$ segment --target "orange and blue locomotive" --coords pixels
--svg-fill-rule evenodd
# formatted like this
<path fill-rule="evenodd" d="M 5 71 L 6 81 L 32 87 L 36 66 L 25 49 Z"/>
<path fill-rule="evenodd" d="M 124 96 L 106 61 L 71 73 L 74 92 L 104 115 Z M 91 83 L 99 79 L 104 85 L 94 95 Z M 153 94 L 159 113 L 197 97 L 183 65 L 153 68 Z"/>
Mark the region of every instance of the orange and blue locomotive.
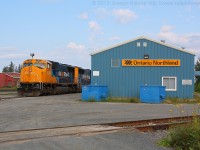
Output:
<path fill-rule="evenodd" d="M 90 84 L 90 76 L 91 72 L 89 69 L 85 69 L 78 67 L 69 65 L 47 60 L 37 59 L 28 59 L 23 62 L 23 67 L 20 74 L 20 84 L 18 88 L 18 94 L 21 96 L 36 96 L 43 95 L 56 94 L 60 94 L 76 92 L 81 92 L 82 88 L 82 85 L 86 85 Z"/>

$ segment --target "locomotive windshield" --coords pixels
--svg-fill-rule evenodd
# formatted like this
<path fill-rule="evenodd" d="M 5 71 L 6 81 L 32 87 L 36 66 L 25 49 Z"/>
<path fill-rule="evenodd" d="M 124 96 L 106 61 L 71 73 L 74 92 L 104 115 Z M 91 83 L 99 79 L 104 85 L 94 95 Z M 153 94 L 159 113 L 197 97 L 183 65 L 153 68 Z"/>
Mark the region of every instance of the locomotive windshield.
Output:
<path fill-rule="evenodd" d="M 32 64 L 34 63 L 25 63 L 24 62 L 23 67 L 31 66 L 35 66 L 41 69 L 42 69 L 46 68 L 46 64 L 44 63 L 39 63 L 35 62 L 37 63 Z"/>
<path fill-rule="evenodd" d="M 32 66 L 34 64 L 30 63 L 25 63 L 24 62 L 23 67 L 29 66 Z"/>
<path fill-rule="evenodd" d="M 46 68 L 46 64 L 42 63 L 35 63 L 34 66 L 35 66 L 42 69 Z"/>

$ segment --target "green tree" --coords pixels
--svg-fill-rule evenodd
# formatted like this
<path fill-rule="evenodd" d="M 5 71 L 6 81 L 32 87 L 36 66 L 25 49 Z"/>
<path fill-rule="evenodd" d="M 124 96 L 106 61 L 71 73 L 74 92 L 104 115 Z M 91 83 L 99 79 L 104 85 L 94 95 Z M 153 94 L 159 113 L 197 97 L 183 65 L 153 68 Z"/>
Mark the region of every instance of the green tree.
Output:
<path fill-rule="evenodd" d="M 15 66 L 14 72 L 18 72 L 18 68 L 19 67 Z"/>
<path fill-rule="evenodd" d="M 22 64 L 19 64 L 20 68 L 19 66 L 19 73 L 20 73 L 23 67 Z"/>
<path fill-rule="evenodd" d="M 19 64 L 18 66 L 15 66 L 15 72 L 20 73 L 22 68 L 22 65 Z"/>
<path fill-rule="evenodd" d="M 196 76 L 195 79 L 196 80 L 195 85 L 195 92 L 200 92 L 200 76 Z M 195 71 L 200 71 L 200 59 L 199 57 L 195 65 Z"/>
<path fill-rule="evenodd" d="M 10 68 L 5 66 L 2 71 L 3 72 L 8 72 L 9 69 Z"/>
<path fill-rule="evenodd" d="M 13 64 L 12 60 L 9 66 L 4 66 L 3 70 L 1 71 L 4 72 L 14 72 L 16 68 L 15 67 L 14 62 Z"/>
<path fill-rule="evenodd" d="M 11 61 L 10 65 L 9 66 L 8 72 L 14 72 L 14 68 L 15 66 L 13 62 Z"/>

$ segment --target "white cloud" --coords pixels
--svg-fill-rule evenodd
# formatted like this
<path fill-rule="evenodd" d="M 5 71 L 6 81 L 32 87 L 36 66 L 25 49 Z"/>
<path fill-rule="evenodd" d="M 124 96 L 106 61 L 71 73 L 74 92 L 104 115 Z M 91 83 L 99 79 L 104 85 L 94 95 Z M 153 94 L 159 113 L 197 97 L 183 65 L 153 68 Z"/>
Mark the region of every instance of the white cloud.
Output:
<path fill-rule="evenodd" d="M 114 17 L 115 17 L 118 22 L 124 24 L 129 23 L 133 21 L 137 18 L 137 15 L 135 14 L 136 13 L 128 9 L 114 9 L 113 12 Z"/>
<path fill-rule="evenodd" d="M 171 30 L 175 28 L 171 26 L 163 26 L 160 31 L 157 36 L 161 39 L 166 40 L 166 42 L 171 43 L 174 45 L 178 45 L 180 47 L 185 47 L 186 49 L 187 50 L 192 52 L 198 55 L 200 55 L 200 42 L 199 44 L 200 38 L 200 33 L 191 33 L 179 35 Z"/>
<path fill-rule="evenodd" d="M 163 26 L 161 29 L 161 30 L 158 35 L 159 38 L 163 38 L 173 43 L 185 44 L 189 44 L 190 41 L 190 43 L 192 42 L 197 44 L 199 40 L 200 36 L 200 34 L 196 33 L 192 33 L 183 35 L 179 35 L 173 32 L 172 29 L 175 27 L 169 26 Z"/>
<path fill-rule="evenodd" d="M 46 56 L 42 59 L 46 59 L 59 62 L 64 64 L 68 64 L 73 66 L 77 66 L 85 68 L 90 68 L 90 54 L 87 49 L 85 45 L 79 44 L 78 44 L 75 42 L 69 42 L 66 47 L 64 47 L 56 48 L 51 51 L 47 54 L 43 54 L 43 56 Z"/>
<path fill-rule="evenodd" d="M 90 45 L 88 49 L 89 50 L 93 49 L 94 48 L 99 47 L 99 45 L 101 45 L 104 39 L 103 35 L 104 35 L 102 28 L 96 21 L 91 21 L 88 23 L 89 27 L 89 32 L 90 30 L 88 38 L 89 40 L 89 45 Z"/>
<path fill-rule="evenodd" d="M 17 51 L 18 49 L 18 48 L 10 46 L 5 46 L 7 47 L 0 47 L 0 51 Z"/>
<path fill-rule="evenodd" d="M 89 27 L 92 31 L 97 32 L 101 30 L 101 26 L 96 22 L 94 21 L 90 21 L 89 23 Z"/>
<path fill-rule="evenodd" d="M 88 18 L 88 14 L 86 13 L 82 13 L 81 15 L 80 13 L 80 18 L 84 20 L 87 20 Z"/>
<path fill-rule="evenodd" d="M 166 25 L 162 27 L 161 28 L 162 33 L 163 32 L 167 32 L 171 31 L 174 27 L 172 26 Z"/>
<path fill-rule="evenodd" d="M 112 36 L 114 37 L 110 37 L 109 40 L 112 41 L 116 41 L 122 39 L 118 36 Z"/>
<path fill-rule="evenodd" d="M 85 46 L 80 44 L 81 45 L 74 43 L 76 42 L 70 42 L 67 44 L 67 48 L 72 49 L 70 50 L 74 50 L 78 52 L 82 52 L 85 48 Z"/>
<path fill-rule="evenodd" d="M 17 53 L 13 54 L 8 54 L 0 55 L 0 58 L 3 59 L 16 59 L 20 58 L 21 60 L 22 57 L 26 57 L 27 55 L 28 54 L 24 54 L 20 53 L 22 54 L 19 53 L 15 54 Z"/>

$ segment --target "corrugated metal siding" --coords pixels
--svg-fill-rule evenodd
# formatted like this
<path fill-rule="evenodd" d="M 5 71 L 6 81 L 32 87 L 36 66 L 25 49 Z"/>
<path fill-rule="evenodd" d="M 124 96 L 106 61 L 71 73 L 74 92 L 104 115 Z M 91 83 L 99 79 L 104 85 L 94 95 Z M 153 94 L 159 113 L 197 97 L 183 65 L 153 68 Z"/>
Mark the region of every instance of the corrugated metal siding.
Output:
<path fill-rule="evenodd" d="M 109 88 L 109 96 L 114 97 L 139 97 L 140 85 L 162 85 L 162 76 L 177 76 L 177 91 L 171 92 L 167 92 L 167 97 L 191 98 L 193 97 L 194 85 L 187 85 L 182 85 L 182 79 L 191 79 L 193 84 L 194 84 L 194 55 L 184 52 L 165 46 L 149 41 L 145 39 L 141 39 L 136 41 L 135 41 L 113 48 L 109 50 L 92 55 L 92 71 L 100 71 L 100 76 L 96 77 L 92 76 L 91 81 L 92 85 L 107 85 Z M 181 59 L 181 67 L 122 67 L 121 62 L 122 59 L 143 59 L 144 54 L 149 54 L 149 59 Z M 111 59 L 120 59 L 120 67 L 111 67 Z M 138 42 L 142 43 L 140 47 L 137 47 L 136 44 Z M 143 42 L 147 42 L 147 47 L 143 47 Z"/>
<path fill-rule="evenodd" d="M 5 85 L 6 79 L 6 75 L 2 73 L 0 73 L 0 88 L 4 87 Z"/>

